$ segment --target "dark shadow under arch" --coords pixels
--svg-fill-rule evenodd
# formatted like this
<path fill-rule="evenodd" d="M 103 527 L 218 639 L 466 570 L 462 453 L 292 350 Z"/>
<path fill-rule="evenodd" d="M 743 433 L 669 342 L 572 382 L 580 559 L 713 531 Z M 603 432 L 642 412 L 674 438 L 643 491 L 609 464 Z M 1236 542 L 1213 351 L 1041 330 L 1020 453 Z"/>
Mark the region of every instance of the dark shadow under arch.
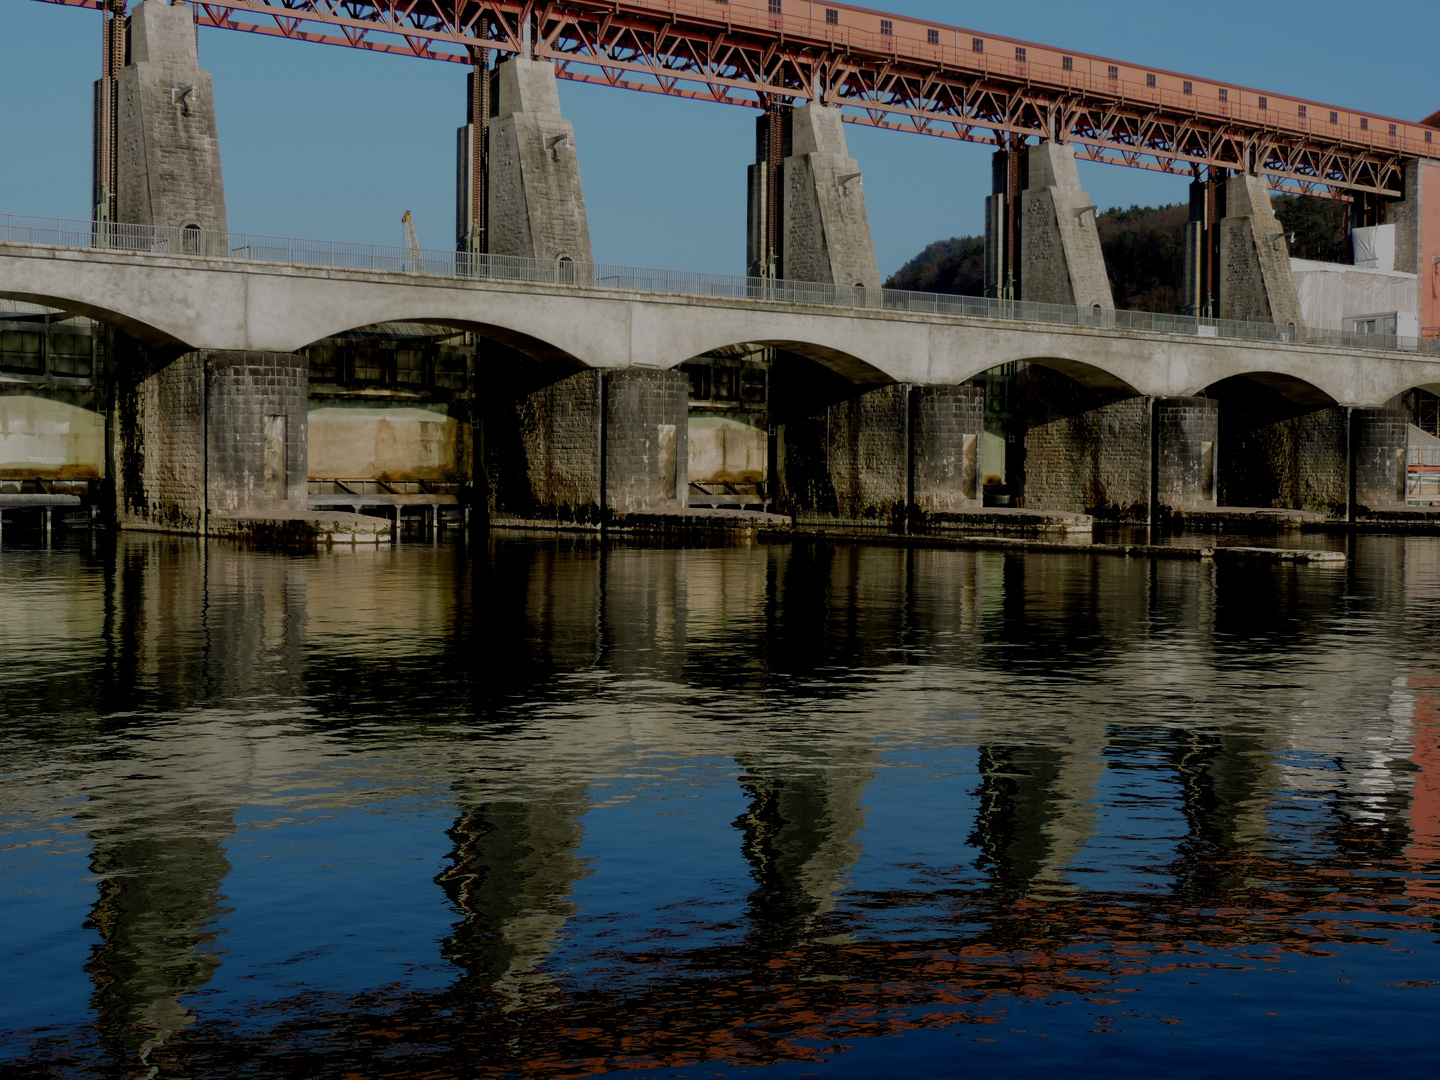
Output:
<path fill-rule="evenodd" d="M 1282 373 L 1260 371 L 1243 373 L 1220 380 L 1204 388 L 1204 396 L 1223 397 L 1245 392 L 1246 384 L 1255 384 L 1268 390 L 1291 403 L 1300 410 L 1305 411 L 1336 405 L 1336 400 L 1329 394 L 1317 386 L 1299 377 Z"/>
<path fill-rule="evenodd" d="M 869 387 L 885 385 L 896 381 L 893 377 L 872 364 L 852 354 L 824 345 L 789 339 L 754 338 L 736 342 L 724 342 L 703 351 L 699 356 L 712 352 L 750 347 L 770 348 L 815 362 L 838 376 L 859 387 Z M 696 357 L 687 357 L 678 362 L 683 363 Z"/>
<path fill-rule="evenodd" d="M 111 309 L 95 306 L 68 297 L 11 290 L 0 292 L 0 298 L 15 300 L 58 309 L 67 313 L 87 317 L 97 322 L 121 331 L 147 345 L 166 352 L 185 351 L 191 348 L 187 343 L 154 326 Z"/>
<path fill-rule="evenodd" d="M 1041 356 L 1020 358 L 1016 363 L 1039 366 L 1064 376 L 1102 397 L 1112 399 L 1140 396 L 1141 392 L 1125 380 L 1095 365 L 1071 359 Z"/>
<path fill-rule="evenodd" d="M 555 379 L 588 369 L 590 365 L 557 346 L 526 333 L 489 323 L 445 317 L 408 317 L 404 318 L 374 322 L 337 330 L 311 342 L 295 351 L 302 351 L 326 340 L 371 327 L 384 327 L 399 324 L 420 325 L 472 332 L 490 341 L 497 343 L 535 363 Z M 485 358 L 477 355 L 477 375 L 485 367 Z"/>

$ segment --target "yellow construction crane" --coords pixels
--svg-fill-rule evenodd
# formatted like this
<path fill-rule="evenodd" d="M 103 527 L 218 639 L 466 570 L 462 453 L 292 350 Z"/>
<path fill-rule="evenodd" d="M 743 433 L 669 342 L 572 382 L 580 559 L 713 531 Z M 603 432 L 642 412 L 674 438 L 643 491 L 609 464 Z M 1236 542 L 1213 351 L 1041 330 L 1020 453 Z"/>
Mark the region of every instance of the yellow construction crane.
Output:
<path fill-rule="evenodd" d="M 412 272 L 423 272 L 423 253 L 412 220 L 410 211 L 406 210 L 401 218 L 404 228 L 408 268 Z"/>

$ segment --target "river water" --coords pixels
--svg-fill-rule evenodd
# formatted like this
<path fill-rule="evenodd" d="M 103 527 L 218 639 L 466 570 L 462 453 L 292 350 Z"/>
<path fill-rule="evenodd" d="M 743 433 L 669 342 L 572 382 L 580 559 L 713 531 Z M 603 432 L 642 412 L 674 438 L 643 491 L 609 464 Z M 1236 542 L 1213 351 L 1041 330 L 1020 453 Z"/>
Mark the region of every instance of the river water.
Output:
<path fill-rule="evenodd" d="M 1440 942 L 1440 538 L 1358 537 L 1346 566 L 1287 566 L 840 545 L 665 547 L 537 537 L 281 556 L 169 538 L 69 536 L 45 550 L 10 531 L 0 570 L 0 1074 L 164 1077 L 999 1076 L 1428 1075 L 1439 1066 Z"/>

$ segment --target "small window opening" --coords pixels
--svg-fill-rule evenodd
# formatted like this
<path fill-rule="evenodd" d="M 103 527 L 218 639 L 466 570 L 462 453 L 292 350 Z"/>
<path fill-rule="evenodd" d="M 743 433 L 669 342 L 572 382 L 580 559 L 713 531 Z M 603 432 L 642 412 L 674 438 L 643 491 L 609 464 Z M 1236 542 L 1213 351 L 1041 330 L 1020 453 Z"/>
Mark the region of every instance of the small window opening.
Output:
<path fill-rule="evenodd" d="M 882 19 L 880 23 L 880 32 L 882 36 L 893 36 L 893 24 L 892 20 Z"/>
<path fill-rule="evenodd" d="M 1393 137 L 1397 135 L 1398 133 L 1397 125 L 1392 123 L 1393 124 L 1389 124 L 1389 135 Z"/>
<path fill-rule="evenodd" d="M 1368 130 L 1368 118 L 1362 117 L 1360 121 L 1360 130 Z"/>
<path fill-rule="evenodd" d="M 931 28 L 927 30 L 927 40 L 929 45 L 938 45 L 940 42 L 940 35 L 938 29 Z"/>
<path fill-rule="evenodd" d="M 1153 73 L 1146 73 L 1146 84 L 1148 88 L 1155 88 L 1157 85 L 1156 75 Z"/>
<path fill-rule="evenodd" d="M 778 15 L 782 14 L 782 0 L 769 0 L 769 13 L 773 15 Z"/>
<path fill-rule="evenodd" d="M 1218 89 L 1218 100 L 1223 103 L 1228 102 L 1228 88 L 1222 88 L 1224 87 Z"/>
<path fill-rule="evenodd" d="M 827 8 L 825 11 L 825 22 L 829 25 L 838 25 L 838 9 Z"/>
<path fill-rule="evenodd" d="M 1268 98 L 1263 96 L 1258 98 L 1258 108 L 1263 111 L 1268 109 Z"/>
<path fill-rule="evenodd" d="M 182 248 L 185 253 L 196 254 L 200 252 L 200 228 L 198 224 L 191 223 L 184 226 L 182 236 Z"/>
<path fill-rule="evenodd" d="M 978 38 L 972 38 L 972 52 L 977 53 L 984 53 L 984 39 L 976 37 Z"/>
<path fill-rule="evenodd" d="M 1338 124 L 1338 111 L 1332 110 L 1329 115 L 1329 122 L 1332 124 Z"/>
<path fill-rule="evenodd" d="M 1428 144 L 1432 142 L 1432 137 L 1433 133 L 1427 130 L 1424 134 L 1424 142 Z"/>
<path fill-rule="evenodd" d="M 1017 46 L 1015 49 L 1015 60 L 1020 63 L 1025 63 L 1027 58 L 1027 51 L 1025 47 Z"/>
<path fill-rule="evenodd" d="M 1117 65 L 1108 65 L 1108 78 L 1113 81 L 1118 81 L 1119 72 Z"/>
<path fill-rule="evenodd" d="M 1073 58 L 1069 56 L 1064 56 L 1062 59 L 1062 69 L 1068 72 L 1073 70 Z"/>
<path fill-rule="evenodd" d="M 1303 119 L 1307 118 L 1307 106 L 1301 103 L 1298 107 L 1298 114 L 1299 118 Z"/>
<path fill-rule="evenodd" d="M 1182 82 L 1182 90 L 1184 95 L 1193 95 L 1193 83 L 1187 80 Z"/>

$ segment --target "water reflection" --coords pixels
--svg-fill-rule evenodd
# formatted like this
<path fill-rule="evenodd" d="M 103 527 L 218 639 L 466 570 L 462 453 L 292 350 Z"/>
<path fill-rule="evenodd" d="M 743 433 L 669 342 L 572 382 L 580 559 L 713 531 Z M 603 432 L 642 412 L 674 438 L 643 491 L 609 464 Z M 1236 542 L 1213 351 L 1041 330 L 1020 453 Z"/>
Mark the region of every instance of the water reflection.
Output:
<path fill-rule="evenodd" d="M 1436 1004 L 1434 921 L 1440 896 L 1440 681 L 1433 642 L 1440 617 L 1440 542 L 1361 536 L 1346 570 L 820 545 L 680 548 L 548 539 L 289 557 L 127 535 L 114 545 L 0 552 L 0 750 L 11 906 L 42 940 L 90 942 L 83 964 L 53 966 L 13 928 L 4 948 L 47 993 L 6 1007 L 11 1059 L 91 1075 L 229 1075 L 240 1061 L 255 1075 L 577 1075 L 695 1063 L 841 1062 L 866 1036 L 1037 1023 L 1031 1006 L 1080 1004 L 1081 1027 L 1046 1016 L 1071 1065 L 1086 1072 L 1083 1033 L 1179 1022 L 1238 1030 L 1187 973 L 1283 967 L 1308 986 L 1358 949 L 1398 1061 L 1425 1059 L 1405 1024 Z M 436 821 L 427 855 L 377 849 L 367 870 L 385 879 L 378 896 L 441 926 L 382 979 L 347 974 L 397 946 L 385 938 L 333 945 L 345 962 L 295 950 L 283 980 L 252 958 L 269 949 L 232 890 L 302 896 L 336 870 L 339 831 L 379 839 L 399 821 Z M 20 887 L 70 843 L 84 847 L 89 875 Z M 1316 1032 L 1355 1005 L 1308 991 Z M 691 848 L 660 840 L 671 816 L 693 822 Z M 1144 989 L 1176 1015 L 1127 1008 L 1120 997 Z M 606 842 L 591 833 L 611 814 L 633 823 Z M 261 860 L 246 846 L 282 836 Z M 1167 1045 L 1152 1031 L 1133 1047 Z"/>

